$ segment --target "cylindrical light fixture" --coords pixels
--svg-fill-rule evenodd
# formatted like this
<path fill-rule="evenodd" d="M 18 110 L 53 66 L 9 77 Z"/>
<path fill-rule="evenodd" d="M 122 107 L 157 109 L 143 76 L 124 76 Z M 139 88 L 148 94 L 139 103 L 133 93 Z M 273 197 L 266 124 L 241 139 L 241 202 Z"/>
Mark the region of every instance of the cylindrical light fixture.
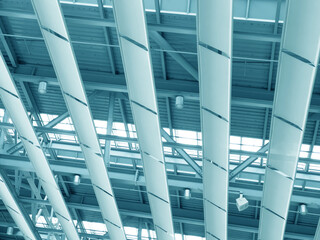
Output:
<path fill-rule="evenodd" d="M 47 82 L 43 81 L 41 81 L 40 83 L 39 81 L 38 92 L 41 94 L 46 94 L 47 92 Z"/>
<path fill-rule="evenodd" d="M 300 204 L 299 207 L 299 211 L 301 215 L 306 215 L 308 212 L 306 204 Z"/>
<path fill-rule="evenodd" d="M 75 186 L 76 184 L 76 186 L 80 184 L 81 180 L 81 179 L 80 175 L 76 174 L 75 176 L 74 174 L 74 179 L 73 182 Z"/>
<path fill-rule="evenodd" d="M 8 227 L 7 230 L 7 235 L 13 235 L 13 227 Z"/>
<path fill-rule="evenodd" d="M 184 198 L 188 200 L 191 198 L 191 190 L 189 188 L 185 188 L 187 189 L 184 189 Z"/>
<path fill-rule="evenodd" d="M 183 96 L 176 96 L 176 102 L 175 102 L 177 110 L 178 109 L 182 109 L 184 106 L 184 100 Z"/>

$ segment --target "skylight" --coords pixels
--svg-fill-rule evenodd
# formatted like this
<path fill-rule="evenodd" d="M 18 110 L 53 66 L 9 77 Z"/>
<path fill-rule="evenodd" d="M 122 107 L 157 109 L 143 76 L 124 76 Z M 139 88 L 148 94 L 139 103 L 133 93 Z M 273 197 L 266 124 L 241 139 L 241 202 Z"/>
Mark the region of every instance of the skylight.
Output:
<path fill-rule="evenodd" d="M 277 1 L 264 0 L 256 1 L 249 1 L 250 6 L 246 6 L 248 1 L 238 0 L 234 0 L 234 9 L 233 14 L 235 19 L 242 20 L 248 20 L 266 22 L 274 22 L 275 18 L 277 5 Z M 190 15 L 195 16 L 197 9 L 197 0 L 181 0 L 177 1 L 167 0 L 159 0 L 160 10 L 162 13 L 182 15 Z M 98 7 L 97 0 L 60 0 L 61 3 L 68 4 L 82 5 L 85 6 Z M 144 0 L 145 9 L 149 12 L 155 12 L 155 5 L 154 0 Z M 110 0 L 103 0 L 104 7 L 109 8 L 113 5 Z M 280 22 L 284 19 L 284 4 L 282 4 L 281 12 L 280 17 Z M 265 11 L 261 11 L 262 8 Z"/>

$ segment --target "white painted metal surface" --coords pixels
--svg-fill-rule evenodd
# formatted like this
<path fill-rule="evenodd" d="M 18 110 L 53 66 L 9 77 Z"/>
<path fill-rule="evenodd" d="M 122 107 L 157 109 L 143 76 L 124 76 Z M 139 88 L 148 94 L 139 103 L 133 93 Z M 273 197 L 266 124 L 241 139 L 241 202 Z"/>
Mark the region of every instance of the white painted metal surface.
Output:
<path fill-rule="evenodd" d="M 288 0 L 287 15 L 283 32 L 283 37 L 278 68 L 276 89 L 274 102 L 269 151 L 265 178 L 264 191 L 262 201 L 259 234 L 259 239 L 263 240 L 276 239 L 283 239 L 292 190 L 295 177 L 300 148 L 305 127 L 307 114 L 312 93 L 319 58 L 320 42 L 320 21 L 320 2 L 317 0 L 303 1 L 295 0 Z"/>
<path fill-rule="evenodd" d="M 13 122 L 23 144 L 27 152 L 28 156 L 36 171 L 38 177 L 52 205 L 56 215 L 64 231 L 69 239 L 80 239 L 62 195 L 59 187 L 56 182 L 45 155 L 39 142 L 18 92 L 12 77 L 6 64 L 2 54 L 1 53 L 0 66 L 0 93 L 1 99 Z"/>
<path fill-rule="evenodd" d="M 39 23 L 43 35 L 64 97 L 69 112 L 76 131 L 79 142 L 86 161 L 86 164 L 90 174 L 91 180 L 104 221 L 107 227 L 110 238 L 114 240 L 121 240 L 126 239 L 122 223 L 111 185 L 96 132 L 87 98 L 79 70 L 70 40 L 66 25 L 61 10 L 58 0 L 32 0 L 33 4 Z"/>
<path fill-rule="evenodd" d="M 117 0 L 113 2 L 114 12 L 119 38 L 123 63 L 124 63 L 125 72 L 131 107 L 138 136 L 140 149 L 143 161 L 147 191 L 156 232 L 158 240 L 174 240 L 174 234 L 171 209 L 165 167 L 164 157 L 161 138 L 158 110 L 151 61 L 150 51 L 146 28 L 146 22 L 143 3 L 143 0 Z"/>
<path fill-rule="evenodd" d="M 197 26 L 198 36 L 198 54 L 200 93 L 201 121 L 203 145 L 203 175 L 204 193 L 205 233 L 208 240 L 216 239 L 227 240 L 228 188 L 229 176 L 228 172 L 230 115 L 231 58 L 232 50 L 232 0 L 202 0 L 198 2 Z"/>
<path fill-rule="evenodd" d="M 39 234 L 36 230 L 30 218 L 27 214 L 19 205 L 16 200 L 16 197 L 14 192 L 7 183 L 1 172 L 0 175 L 0 197 L 7 209 L 16 224 L 19 228 L 23 235 L 26 240 L 40 240 L 41 238 Z"/>

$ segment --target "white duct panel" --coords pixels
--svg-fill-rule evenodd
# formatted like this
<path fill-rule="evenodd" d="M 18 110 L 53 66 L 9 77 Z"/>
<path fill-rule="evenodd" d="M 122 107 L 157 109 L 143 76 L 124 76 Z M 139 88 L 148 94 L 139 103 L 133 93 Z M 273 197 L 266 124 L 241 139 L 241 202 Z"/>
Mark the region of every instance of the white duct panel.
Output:
<path fill-rule="evenodd" d="M 126 78 L 128 82 L 134 81 L 136 83 L 127 86 L 130 93 L 130 99 L 138 103 L 142 104 L 149 109 L 153 111 L 157 111 L 156 102 L 156 98 L 155 100 L 154 95 L 155 89 L 153 81 L 146 81 L 152 74 L 152 70 L 148 55 L 145 50 L 140 47 L 138 47 L 132 43 L 125 39 L 121 39 L 121 43 L 126 52 L 127 57 L 123 60 L 126 67 Z M 145 89 L 150 89 L 150 91 L 145 91 Z M 138 58 L 139 64 L 136 64 Z"/>
<path fill-rule="evenodd" d="M 69 38 L 67 37 L 68 35 L 66 30 L 64 27 L 63 23 L 64 21 L 61 14 L 60 14 L 56 11 L 47 11 L 47 9 L 54 9 L 59 8 L 59 2 L 54 0 L 40 0 L 42 1 L 37 1 L 37 15 L 43 20 L 41 25 L 49 30 L 51 30 L 65 38 Z"/>
<path fill-rule="evenodd" d="M 128 38 L 136 41 L 144 46 L 148 46 L 148 42 L 147 33 L 145 27 L 145 18 L 144 14 L 135 14 L 140 12 L 144 8 L 143 1 L 137 0 L 118 0 L 114 1 L 114 5 L 121 6 L 126 6 L 122 8 L 121 7 L 121 11 L 117 11 L 116 14 L 117 27 L 119 34 Z"/>
<path fill-rule="evenodd" d="M 218 54 L 214 53 L 210 50 L 202 47 L 199 48 L 199 53 L 202 59 L 201 66 L 201 83 L 201 99 L 210 99 L 210 101 L 202 101 L 202 105 L 206 108 L 211 110 L 217 113 L 223 117 L 228 119 L 229 115 L 228 104 L 230 104 L 229 99 L 225 95 L 229 90 L 230 86 L 229 79 L 230 75 L 226 74 L 231 71 L 230 59 Z M 215 88 L 219 85 L 219 89 Z"/>
<path fill-rule="evenodd" d="M 268 164 L 273 167 L 277 169 L 282 171 L 285 175 L 290 176 L 294 176 L 296 169 L 295 160 L 296 162 L 299 155 L 301 142 L 296 140 L 302 138 L 302 132 L 298 129 L 291 126 L 285 122 L 277 118 L 273 118 L 273 127 L 272 140 L 269 145 L 271 150 L 269 153 L 269 157 Z M 287 134 L 282 134 L 285 132 Z"/>
<path fill-rule="evenodd" d="M 293 183 L 292 179 L 291 179 L 284 175 L 277 172 L 277 170 L 272 167 L 266 167 L 266 173 L 265 182 L 269 182 L 266 185 L 264 190 L 269 193 L 266 195 L 264 200 L 263 211 L 268 211 L 278 215 L 279 218 L 285 218 L 287 211 L 287 207 L 290 202 L 290 198 L 288 198 L 289 194 L 292 190 Z M 279 198 L 282 201 L 278 201 Z"/>
<path fill-rule="evenodd" d="M 308 64 L 303 63 L 298 59 L 294 58 L 286 53 L 281 53 L 281 67 L 279 70 L 278 78 L 282 80 L 277 84 L 277 89 L 278 89 L 276 98 L 278 102 L 275 105 L 273 111 L 275 115 L 283 118 L 288 120 L 300 128 L 304 127 L 307 118 L 302 118 L 301 115 L 303 116 L 307 114 L 308 108 L 305 107 L 309 105 L 309 96 L 313 88 L 313 84 L 306 84 L 305 80 L 307 77 L 313 79 L 315 74 L 314 67 Z M 291 99 L 295 101 L 291 104 L 287 101 Z M 286 94 L 279 94 L 283 92 Z"/>
<path fill-rule="evenodd" d="M 230 103 L 231 69 L 232 37 L 232 1 L 208 0 L 198 1 L 197 27 L 198 33 L 198 58 L 200 89 L 200 97 L 201 117 L 203 144 L 203 170 L 204 198 L 205 230 L 207 239 L 227 239 L 228 186 L 229 179 L 228 174 L 229 167 L 228 158 L 229 153 Z"/>
<path fill-rule="evenodd" d="M 265 179 L 260 219 L 259 239 L 263 240 L 276 239 L 283 239 L 292 190 L 295 177 L 298 158 L 306 122 L 306 119 L 311 97 L 318 63 L 320 47 L 320 27 L 313 24 L 314 20 L 319 19 L 320 3 L 314 0 L 308 1 L 288 0 L 287 17 L 285 23 L 279 62 L 273 112 L 267 168 Z"/>
<path fill-rule="evenodd" d="M 79 239 L 78 234 L 59 188 L 52 173 L 47 160 L 38 140 L 23 104 L 10 73 L 1 54 L 0 69 L 0 93 L 2 101 L 10 116 L 16 128 L 20 135 L 21 140 L 36 171 L 38 177 L 51 203 L 59 221 L 68 238 L 73 239 Z"/>
<path fill-rule="evenodd" d="M 288 10 L 289 8 L 287 19 L 286 17 L 287 26 L 284 31 L 283 48 L 292 52 L 308 60 L 315 65 L 316 65 L 319 53 L 317 53 L 313 50 L 319 49 L 319 39 L 320 25 L 318 24 L 320 21 L 320 16 L 319 12 L 320 6 L 320 1 L 316 0 L 307 0 L 308 4 L 304 1 L 293 0 L 288 2 Z M 296 33 L 298 28 L 298 34 Z"/>
<path fill-rule="evenodd" d="M 81 146 L 82 151 L 84 155 L 87 167 L 90 174 L 91 180 L 104 221 L 107 227 L 110 238 L 119 240 L 126 239 L 122 223 L 111 185 L 96 132 L 87 98 L 78 67 L 67 30 L 59 4 L 52 6 L 48 4 L 44 4 L 42 0 L 33 0 L 33 4 L 38 17 L 38 20 L 52 61 L 59 81 L 64 98 L 77 134 L 78 140 Z M 45 12 L 53 11 L 55 16 L 59 16 L 57 22 L 53 22 L 45 18 Z M 66 36 L 60 36 L 54 32 L 49 28 L 60 24 L 59 28 L 66 32 Z M 51 0 L 54 1 L 58 3 L 58 0 Z"/>
<path fill-rule="evenodd" d="M 138 137 L 140 149 L 143 161 L 146 184 L 151 211 L 158 240 L 174 240 L 174 234 L 170 201 L 161 139 L 159 119 L 151 61 L 149 46 L 146 29 L 146 23 L 144 9 L 142 0 L 117 0 L 113 2 L 115 19 L 119 36 L 119 40 L 126 78 L 131 106 Z"/>
<path fill-rule="evenodd" d="M 279 233 L 285 231 L 285 225 L 283 224 L 283 220 L 280 218 L 275 218 L 273 213 L 262 208 L 260 214 L 263 213 L 263 217 L 265 222 L 268 222 L 268 227 L 258 229 L 260 230 L 259 235 L 262 237 L 257 239 L 266 240 L 272 239 L 277 240 L 283 240 L 283 238 L 279 237 Z"/>
<path fill-rule="evenodd" d="M 76 96 L 80 101 L 85 102 L 87 101 L 84 92 L 82 85 L 81 76 L 78 74 L 73 74 L 79 71 L 76 63 L 74 59 L 74 55 L 71 47 L 69 42 L 56 36 L 49 32 L 42 30 L 42 33 L 45 39 L 50 56 L 52 60 L 54 59 L 53 63 L 57 77 L 58 79 L 62 79 L 65 81 L 59 81 L 62 86 L 63 91 L 65 91 L 72 96 Z"/>
<path fill-rule="evenodd" d="M 198 12 L 197 16 L 198 24 L 198 39 L 202 42 L 219 50 L 226 53 L 230 56 L 231 52 L 232 41 L 229 40 L 233 38 L 232 37 L 232 24 L 233 19 L 229 17 L 232 15 L 232 0 L 226 0 L 222 1 L 220 0 L 203 0 L 198 2 Z"/>
<path fill-rule="evenodd" d="M 0 197 L 14 221 L 19 228 L 23 235 L 26 240 L 39 240 L 41 239 L 39 235 L 36 231 L 34 227 L 32 229 L 30 225 L 32 223 L 30 219 L 29 216 L 25 214 L 16 201 L 14 196 L 13 196 L 11 191 L 0 173 Z"/>

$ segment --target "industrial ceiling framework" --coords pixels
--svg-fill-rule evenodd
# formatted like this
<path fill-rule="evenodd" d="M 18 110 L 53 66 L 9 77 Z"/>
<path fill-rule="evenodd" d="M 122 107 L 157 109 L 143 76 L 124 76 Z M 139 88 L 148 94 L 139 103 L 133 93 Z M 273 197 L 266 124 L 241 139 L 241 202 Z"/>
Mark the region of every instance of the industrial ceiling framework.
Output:
<path fill-rule="evenodd" d="M 117 0 L 113 2 L 113 7 L 123 62 L 126 78 L 131 107 L 133 114 L 139 142 L 140 150 L 142 156 L 147 192 L 156 233 L 159 240 L 167 240 L 174 239 L 174 234 L 172 216 L 169 193 L 167 181 L 166 168 L 163 150 L 160 130 L 159 115 L 152 67 L 150 50 L 146 26 L 146 20 L 143 1 L 139 0 Z"/>
<path fill-rule="evenodd" d="M 16 195 L 15 191 L 11 183 L 11 180 L 8 178 L 3 170 L 1 170 L 0 173 L 0 196 L 6 207 L 17 225 L 22 233 L 23 233 L 24 238 L 28 240 L 39 240 L 41 239 L 39 234 L 35 228 L 30 218 L 26 212 L 17 200 L 18 199 Z"/>
<path fill-rule="evenodd" d="M 84 239 L 131 239 L 152 240 L 156 239 L 195 240 L 213 239 L 244 240 L 270 239 L 297 240 L 314 240 L 320 237 L 320 73 L 316 73 L 319 44 L 319 3 L 313 0 L 302 3 L 297 0 L 186 0 L 182 1 L 162 0 L 0 0 L 0 50 L 3 54 L 0 72 L 0 92 L 2 99 L 0 103 L 0 239 Z M 112 197 L 105 192 L 98 190 L 95 184 L 111 193 Z M 65 215 L 69 222 L 59 218 L 59 213 Z"/>
<path fill-rule="evenodd" d="M 77 134 L 78 140 L 85 158 L 91 180 L 101 211 L 102 216 L 108 230 L 108 233 L 111 239 L 124 240 L 126 237 L 107 171 L 99 142 L 97 136 L 89 105 L 79 70 L 72 47 L 69 36 L 60 7 L 59 1 L 55 0 L 51 1 L 33 0 L 33 5 L 38 18 L 39 24 L 43 35 L 60 84 L 61 90 Z"/>
<path fill-rule="evenodd" d="M 13 122 L 19 134 L 21 140 L 27 152 L 28 156 L 36 171 L 37 176 L 51 203 L 57 217 L 68 238 L 77 240 L 79 237 L 64 199 L 54 176 L 51 170 L 48 162 L 34 130 L 16 87 L 2 54 L 1 53 L 0 66 L 1 79 L 0 84 L 0 91 L 1 99 Z"/>
<path fill-rule="evenodd" d="M 232 24 L 233 20 L 232 15 L 232 0 L 221 1 L 219 0 L 203 0 L 198 2 L 197 24 L 198 32 L 198 57 L 201 118 L 203 145 L 203 191 L 206 239 L 216 239 L 227 240 L 228 195 L 229 175 L 229 145 L 230 119 L 231 79 L 232 31 Z"/>
<path fill-rule="evenodd" d="M 259 239 L 283 239 L 286 225 L 291 195 L 295 178 L 299 154 L 306 123 L 307 115 L 313 89 L 316 73 L 318 68 L 320 45 L 320 27 L 313 23 L 320 21 L 319 10 L 320 12 L 320 2 L 315 0 L 306 2 L 294 0 L 288 0 L 287 5 L 287 15 L 284 27 L 278 67 L 277 80 L 273 110 L 272 123 L 270 138 L 270 143 L 265 178 L 263 197 L 261 205 L 261 212 L 259 232 Z"/>

